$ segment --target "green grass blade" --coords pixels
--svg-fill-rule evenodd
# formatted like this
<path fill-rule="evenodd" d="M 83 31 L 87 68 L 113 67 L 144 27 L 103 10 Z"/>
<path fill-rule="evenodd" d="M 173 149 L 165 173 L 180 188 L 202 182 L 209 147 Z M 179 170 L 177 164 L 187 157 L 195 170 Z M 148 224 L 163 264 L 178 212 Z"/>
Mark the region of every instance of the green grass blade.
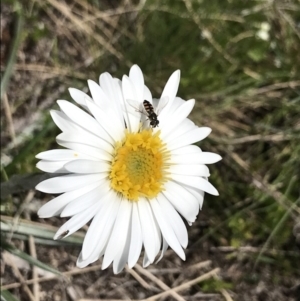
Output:
<path fill-rule="evenodd" d="M 62 276 L 62 274 L 57 270 L 45 264 L 29 255 L 24 252 L 17 249 L 12 246 L 5 241 L 4 240 L 2 236 L 1 242 L 3 249 L 4 249 L 10 253 L 28 262 L 28 263 L 38 267 L 42 269 L 52 273 L 58 275 Z"/>
<path fill-rule="evenodd" d="M 16 12 L 16 22 L 15 26 L 14 39 L 13 43 L 11 47 L 10 54 L 6 68 L 3 76 L 1 79 L 1 100 L 3 95 L 6 91 L 7 86 L 12 73 L 14 63 L 15 63 L 17 52 L 18 49 L 21 41 L 21 38 L 24 21 L 23 17 L 21 13 L 21 9 L 19 8 Z"/>
<path fill-rule="evenodd" d="M 9 291 L 5 290 L 2 290 L 1 293 L 1 301 L 19 301 L 19 299 L 18 299 L 12 295 Z"/>
<path fill-rule="evenodd" d="M 57 228 L 49 225 L 30 221 L 21 219 L 17 221 L 19 222 L 15 225 L 12 217 L 6 216 L 1 216 L 1 231 L 9 233 L 13 231 L 13 238 L 14 234 L 21 235 L 28 238 L 29 234 L 36 238 L 40 238 L 45 241 L 56 242 L 52 240 L 57 230 Z M 84 236 L 84 232 L 78 232 L 62 240 L 63 244 L 70 244 L 74 246 L 82 244 Z M 58 240 L 56 245 L 61 245 Z M 51 243 L 45 243 L 49 245 Z"/>

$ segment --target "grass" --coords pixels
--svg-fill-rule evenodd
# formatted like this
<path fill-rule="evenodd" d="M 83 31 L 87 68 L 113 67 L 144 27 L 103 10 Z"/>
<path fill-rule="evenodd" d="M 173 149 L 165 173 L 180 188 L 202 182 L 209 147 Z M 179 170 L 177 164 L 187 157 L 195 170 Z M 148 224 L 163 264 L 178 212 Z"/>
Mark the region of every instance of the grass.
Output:
<path fill-rule="evenodd" d="M 292 263 L 300 257 L 292 231 L 300 215 L 299 199 L 300 141 L 300 82 L 299 78 L 300 60 L 300 32 L 296 22 L 300 9 L 297 1 L 196 1 L 186 0 L 166 1 L 150 0 L 137 4 L 116 2 L 114 7 L 105 2 L 77 0 L 65 2 L 50 0 L 45 1 L 29 1 L 27 6 L 23 4 L 20 10 L 25 25 L 13 34 L 7 46 L 16 45 L 22 34 L 22 39 L 14 68 L 8 62 L 1 66 L 2 72 L 13 71 L 10 81 L 3 77 L 13 122 L 9 125 L 8 118 L 2 120 L 3 155 L 9 163 L 4 163 L 2 175 L 6 174 L 9 180 L 13 175 L 36 172 L 34 154 L 54 146 L 57 130 L 49 119 L 49 109 L 56 107 L 55 99 L 71 99 L 67 92 L 68 87 L 87 89 L 86 79 L 97 80 L 100 73 L 107 71 L 120 78 L 133 63 L 139 64 L 146 76 L 146 82 L 155 97 L 159 97 L 166 80 L 174 70 L 180 69 L 182 78 L 178 94 L 185 99 L 196 98 L 196 106 L 191 117 L 198 125 L 211 127 L 214 131 L 201 145 L 201 149 L 219 153 L 224 159 L 211 168 L 211 182 L 219 189 L 220 197 L 206 196 L 203 210 L 194 227 L 200 228 L 200 219 L 206 221 L 209 228 L 199 237 L 190 235 L 191 250 L 201 247 L 207 241 L 216 246 L 228 246 L 236 248 L 252 245 L 258 251 L 244 254 L 258 272 L 267 269 L 282 269 L 282 274 L 297 278 L 300 272 Z M 17 1 L 6 1 L 3 5 L 7 9 L 2 14 L 10 23 L 14 23 L 13 11 Z M 14 212 L 5 209 L 21 207 L 21 196 L 14 204 L 11 197 L 2 201 L 9 202 L 2 214 L 14 216 Z M 268 24 L 267 38 L 263 40 L 258 36 L 263 24 Z M 16 143 L 12 145 L 9 127 L 13 127 L 16 134 Z M 10 113 L 4 105 L 2 109 L 6 115 Z M 23 131 L 33 125 L 32 131 Z M 279 283 L 284 282 L 279 274 Z"/>

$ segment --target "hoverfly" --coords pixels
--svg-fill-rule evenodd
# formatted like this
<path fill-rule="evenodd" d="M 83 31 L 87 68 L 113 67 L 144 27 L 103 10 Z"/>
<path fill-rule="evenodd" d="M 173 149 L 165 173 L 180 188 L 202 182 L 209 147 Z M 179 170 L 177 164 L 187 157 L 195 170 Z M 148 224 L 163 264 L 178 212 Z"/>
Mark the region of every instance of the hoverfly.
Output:
<path fill-rule="evenodd" d="M 140 104 L 136 101 L 131 100 L 127 100 L 128 104 L 136 110 L 136 111 L 141 113 L 148 117 L 148 119 L 150 122 L 150 126 L 153 128 L 158 127 L 159 123 L 158 117 L 161 110 L 166 106 L 168 101 L 168 97 L 163 97 L 159 102 L 157 107 L 155 111 L 153 107 L 153 106 L 148 100 L 144 100 L 142 104 L 143 106 L 141 111 L 139 108 Z"/>
<path fill-rule="evenodd" d="M 150 126 L 153 128 L 158 127 L 159 121 L 157 118 L 158 117 L 156 113 L 155 113 L 152 105 L 149 101 L 145 100 L 144 99 L 143 104 L 144 108 L 150 121 Z"/>

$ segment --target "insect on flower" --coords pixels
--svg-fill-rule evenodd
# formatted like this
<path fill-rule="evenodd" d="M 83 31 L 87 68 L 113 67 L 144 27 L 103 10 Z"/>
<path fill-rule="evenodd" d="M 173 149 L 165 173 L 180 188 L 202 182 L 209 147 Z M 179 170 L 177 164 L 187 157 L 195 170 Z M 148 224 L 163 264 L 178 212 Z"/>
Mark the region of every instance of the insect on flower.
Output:
<path fill-rule="evenodd" d="M 203 151 L 195 144 L 210 135 L 211 129 L 207 127 L 199 127 L 188 118 L 195 104 L 195 99 L 186 100 L 176 96 L 180 80 L 180 70 L 175 71 L 168 80 L 159 99 L 153 99 L 150 91 L 144 82 L 144 77 L 140 68 L 136 64 L 129 70 L 129 76 L 125 75 L 119 80 L 106 73 L 100 74 L 99 83 L 87 80 L 92 97 L 74 88 L 69 89 L 72 98 L 81 108 L 66 100 L 57 100 L 60 111 L 52 110 L 50 114 L 61 131 L 56 140 L 62 148 L 39 152 L 37 167 L 43 171 L 63 174 L 43 181 L 35 187 L 41 192 L 59 195 L 41 207 L 38 212 L 39 217 L 46 218 L 59 215 L 70 218 L 56 232 L 54 239 L 66 238 L 90 222 L 76 265 L 82 269 L 102 257 L 102 270 L 112 264 L 114 273 L 120 273 L 126 265 L 131 268 L 136 264 L 143 250 L 144 257 L 143 262 L 144 267 L 160 260 L 170 246 L 183 261 L 186 257 L 184 251 L 188 244 L 188 233 L 184 219 L 189 226 L 195 221 L 203 202 L 205 192 L 217 196 L 219 191 L 207 180 L 211 173 L 206 165 L 218 162 L 222 158 L 217 154 Z"/>
<path fill-rule="evenodd" d="M 136 111 L 141 113 L 147 116 L 149 121 L 150 121 L 150 125 L 153 129 L 154 128 L 158 127 L 159 123 L 158 116 L 159 114 L 166 105 L 167 105 L 168 101 L 168 97 L 165 97 L 161 99 L 158 106 L 155 110 L 152 104 L 148 100 L 144 100 L 142 106 L 143 106 L 141 110 L 139 108 L 140 104 L 136 101 L 131 100 L 127 100 L 127 101 L 131 107 L 132 106 Z"/>
<path fill-rule="evenodd" d="M 160 121 L 156 118 L 158 117 L 156 113 L 155 113 L 152 105 L 149 101 L 145 100 L 144 99 L 143 104 L 144 108 L 148 115 L 148 119 L 149 117 L 151 127 L 154 128 L 158 126 L 159 122 Z"/>

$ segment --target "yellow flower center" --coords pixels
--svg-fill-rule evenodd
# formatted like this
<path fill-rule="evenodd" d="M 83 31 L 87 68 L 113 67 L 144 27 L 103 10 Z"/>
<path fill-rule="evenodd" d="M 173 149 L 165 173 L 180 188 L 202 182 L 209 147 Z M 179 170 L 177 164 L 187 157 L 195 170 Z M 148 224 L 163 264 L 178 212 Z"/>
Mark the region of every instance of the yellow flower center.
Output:
<path fill-rule="evenodd" d="M 124 141 L 116 144 L 114 160 L 112 162 L 110 174 L 111 186 L 114 190 L 122 194 L 126 198 L 133 201 L 137 201 L 140 196 L 151 198 L 155 197 L 159 192 L 163 190 L 164 174 L 165 174 L 164 163 L 168 152 L 163 152 L 163 144 L 159 136 L 160 132 L 159 131 L 154 134 L 149 129 L 136 133 L 126 133 Z"/>

